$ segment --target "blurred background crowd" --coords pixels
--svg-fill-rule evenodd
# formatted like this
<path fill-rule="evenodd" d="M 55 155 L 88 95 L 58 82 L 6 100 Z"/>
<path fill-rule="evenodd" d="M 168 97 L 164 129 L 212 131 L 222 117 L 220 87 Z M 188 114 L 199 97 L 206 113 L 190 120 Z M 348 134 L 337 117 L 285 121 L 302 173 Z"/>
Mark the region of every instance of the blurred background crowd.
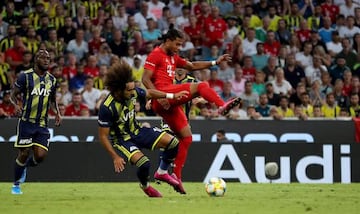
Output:
<path fill-rule="evenodd" d="M 11 88 L 18 74 L 32 68 L 33 55 L 39 48 L 46 48 L 51 56 L 51 64 L 49 70 L 58 80 L 58 92 L 57 97 L 61 113 L 66 116 L 95 116 L 101 101 L 107 94 L 104 84 L 104 75 L 112 64 L 122 59 L 132 66 L 135 80 L 140 88 L 144 62 L 148 53 L 161 42 L 157 39 L 168 29 L 170 24 L 183 31 L 185 39 L 179 54 L 189 60 L 214 60 L 222 54 L 227 53 L 232 56 L 232 63 L 223 62 L 208 69 L 200 70 L 189 73 L 197 81 L 207 81 L 225 101 L 239 95 L 243 100 L 243 104 L 230 112 L 229 119 L 250 118 L 273 118 L 278 119 L 323 117 L 328 118 L 360 116 L 359 96 L 360 92 L 360 0 L 163 0 L 84 0 L 5 0 L 0 2 L 1 13 L 0 18 L 0 117 L 15 117 L 14 109 L 9 100 Z M 191 105 L 189 110 L 190 118 L 219 118 L 216 107 L 197 98 Z M 145 108 L 146 100 L 139 100 L 137 104 L 137 116 L 154 116 L 153 112 Z M 177 80 L 180 81 L 187 76 L 180 68 L 177 72 Z"/>

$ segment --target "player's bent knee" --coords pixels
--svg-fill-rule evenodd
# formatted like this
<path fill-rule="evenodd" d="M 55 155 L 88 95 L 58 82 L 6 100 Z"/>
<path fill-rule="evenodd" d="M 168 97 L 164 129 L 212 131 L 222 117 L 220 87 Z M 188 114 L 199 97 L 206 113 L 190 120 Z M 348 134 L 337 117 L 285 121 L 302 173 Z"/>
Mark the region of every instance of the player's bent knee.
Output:
<path fill-rule="evenodd" d="M 175 149 L 177 149 L 179 144 L 179 140 L 175 137 L 173 137 L 168 144 L 166 148 L 166 150 Z"/>

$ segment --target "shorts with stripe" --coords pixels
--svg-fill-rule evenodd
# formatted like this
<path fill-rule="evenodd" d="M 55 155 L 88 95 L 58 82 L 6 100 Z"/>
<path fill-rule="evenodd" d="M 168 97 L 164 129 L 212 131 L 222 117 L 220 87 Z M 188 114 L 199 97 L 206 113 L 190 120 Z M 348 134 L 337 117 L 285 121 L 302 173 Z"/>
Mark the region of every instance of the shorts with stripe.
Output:
<path fill-rule="evenodd" d="M 48 128 L 44 127 L 41 127 L 40 125 L 33 123 L 21 120 L 19 120 L 17 128 L 17 139 L 15 142 L 14 147 L 19 148 L 25 148 L 34 146 L 38 146 L 42 148 L 47 151 L 48 151 L 49 146 L 50 142 L 50 134 Z"/>

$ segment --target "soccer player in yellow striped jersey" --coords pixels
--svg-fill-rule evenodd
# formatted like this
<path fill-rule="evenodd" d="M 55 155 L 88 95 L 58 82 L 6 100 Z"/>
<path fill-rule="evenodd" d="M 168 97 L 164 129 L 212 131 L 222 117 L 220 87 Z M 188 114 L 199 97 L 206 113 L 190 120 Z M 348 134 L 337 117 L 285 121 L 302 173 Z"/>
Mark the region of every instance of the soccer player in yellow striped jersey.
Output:
<path fill-rule="evenodd" d="M 88 16 L 89 14 L 90 19 L 94 19 L 97 18 L 98 14 L 98 11 L 99 9 L 102 5 L 100 1 L 94 0 L 87 0 L 89 1 L 84 1 L 84 5 L 86 8 Z"/>
<path fill-rule="evenodd" d="M 50 60 L 50 55 L 46 50 L 40 49 L 36 54 L 34 58 L 34 68 L 26 71 L 19 75 L 11 94 L 11 101 L 15 107 L 15 111 L 21 114 L 17 128 L 17 139 L 14 146 L 20 150 L 15 161 L 14 176 L 14 184 L 11 190 L 12 194 L 22 194 L 19 184 L 25 182 L 26 168 L 30 166 L 36 166 L 44 160 L 48 152 L 50 141 L 50 134 L 48 128 L 48 111 L 50 106 L 55 113 L 55 124 L 56 126 L 60 125 L 61 119 L 60 112 L 56 100 L 56 79 L 48 71 Z M 22 106 L 18 105 L 17 96 L 22 94 Z"/>
<path fill-rule="evenodd" d="M 293 111 L 290 107 L 289 109 L 289 100 L 287 96 L 281 96 L 280 99 L 279 103 L 279 107 L 277 107 L 277 113 L 281 115 L 284 118 L 289 117 L 293 117 L 295 116 Z"/>
<path fill-rule="evenodd" d="M 163 155 L 154 177 L 158 180 L 163 181 L 169 184 L 176 190 L 178 189 L 179 181 L 171 176 L 167 171 L 177 154 L 178 146 L 179 143 L 176 137 L 157 128 L 142 127 L 141 123 L 136 120 L 135 105 L 137 98 L 141 96 L 143 97 L 159 99 L 159 98 L 180 99 L 188 94 L 185 90 L 175 94 L 164 93 L 155 89 L 150 89 L 146 91 L 135 87 L 131 67 L 123 61 L 112 65 L 106 75 L 105 82 L 106 87 L 110 92 L 103 102 L 100 107 L 98 119 L 98 129 L 100 141 L 113 160 L 115 172 L 119 173 L 124 170 L 126 161 L 117 153 L 122 153 L 130 163 L 138 168 L 137 173 L 138 180 L 140 181 L 140 186 L 144 193 L 150 197 L 162 197 L 161 193 L 149 185 L 150 175 L 150 160 L 141 150 L 146 149 L 152 150 L 161 148 L 164 149 Z"/>
<path fill-rule="evenodd" d="M 321 110 L 325 118 L 334 118 L 338 117 L 340 113 L 340 109 L 341 109 L 336 103 L 335 97 L 334 93 L 328 93 L 326 96 L 326 102 L 322 105 Z"/>

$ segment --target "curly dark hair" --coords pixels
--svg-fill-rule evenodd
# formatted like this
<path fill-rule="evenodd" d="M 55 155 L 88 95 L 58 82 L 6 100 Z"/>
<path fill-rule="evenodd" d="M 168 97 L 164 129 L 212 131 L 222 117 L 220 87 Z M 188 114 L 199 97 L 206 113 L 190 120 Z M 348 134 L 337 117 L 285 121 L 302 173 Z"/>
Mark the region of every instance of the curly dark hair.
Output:
<path fill-rule="evenodd" d="M 167 32 L 168 33 L 163 34 L 162 37 L 158 38 L 164 42 L 167 40 L 169 40 L 173 41 L 177 39 L 178 38 L 184 38 L 184 36 L 182 32 L 181 31 L 174 28 L 174 24 L 170 24 L 169 29 Z"/>
<path fill-rule="evenodd" d="M 126 84 L 130 82 L 134 81 L 132 73 L 132 69 L 130 65 L 128 65 L 125 61 L 121 60 L 119 62 L 112 65 L 109 69 L 105 77 L 105 84 L 110 92 L 110 93 L 114 93 L 116 91 L 122 91 L 126 89 Z"/>

